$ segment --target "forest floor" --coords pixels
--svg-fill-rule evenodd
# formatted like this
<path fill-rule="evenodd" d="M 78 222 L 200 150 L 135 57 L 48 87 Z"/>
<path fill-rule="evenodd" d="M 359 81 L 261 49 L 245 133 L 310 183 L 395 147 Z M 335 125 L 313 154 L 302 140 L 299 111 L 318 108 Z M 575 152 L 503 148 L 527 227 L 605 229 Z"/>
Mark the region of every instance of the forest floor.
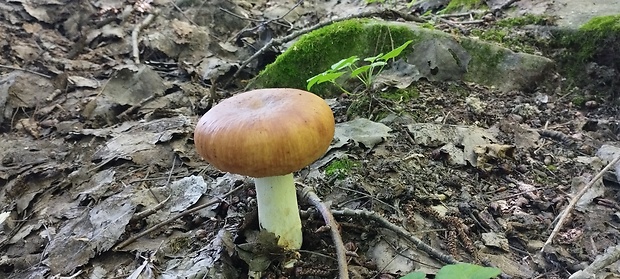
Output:
<path fill-rule="evenodd" d="M 219 100 L 243 91 L 245 84 L 287 47 L 275 48 L 250 61 L 252 54 L 271 40 L 337 16 L 346 16 L 385 6 L 357 1 L 200 1 L 45 0 L 0 2 L 0 253 L 0 278 L 246 278 L 258 275 L 248 269 L 262 269 L 261 278 L 336 278 L 338 269 L 332 239 L 321 218 L 301 196 L 304 243 L 292 269 L 280 260 L 287 257 L 260 246 L 253 182 L 246 177 L 221 172 L 200 159 L 193 146 L 193 131 L 198 118 Z M 541 252 L 559 216 L 573 198 L 609 162 L 620 154 L 618 96 L 611 96 L 619 76 L 617 70 L 593 63 L 582 71 L 591 86 L 581 87 L 554 70 L 536 90 L 504 92 L 474 83 L 418 81 L 406 90 L 361 91 L 327 100 L 334 111 L 338 128 L 337 139 L 324 157 L 295 175 L 300 185 L 309 185 L 335 213 L 347 251 L 350 278 L 397 278 L 417 269 L 433 275 L 446 262 L 416 248 L 407 236 L 421 240 L 441 254 L 463 262 L 499 267 L 510 278 L 564 278 L 585 267 L 608 248 L 620 243 L 620 187 L 614 173 L 607 173 L 587 189 L 551 243 Z M 468 13 L 455 13 L 448 21 L 424 15 L 437 29 L 465 36 L 489 28 L 504 15 L 500 9 L 493 13 L 481 7 Z M 597 272 L 602 276 L 618 276 L 618 262 Z M 406 237 L 385 226 L 385 221 L 406 231 Z M 511 27 L 511 32 L 531 34 L 532 28 Z M 520 1 L 519 12 L 527 11 L 529 1 Z M 538 54 L 552 55 L 553 50 L 533 49 Z M 411 11 L 404 3 L 389 8 Z M 373 218 L 359 212 L 374 212 Z"/>

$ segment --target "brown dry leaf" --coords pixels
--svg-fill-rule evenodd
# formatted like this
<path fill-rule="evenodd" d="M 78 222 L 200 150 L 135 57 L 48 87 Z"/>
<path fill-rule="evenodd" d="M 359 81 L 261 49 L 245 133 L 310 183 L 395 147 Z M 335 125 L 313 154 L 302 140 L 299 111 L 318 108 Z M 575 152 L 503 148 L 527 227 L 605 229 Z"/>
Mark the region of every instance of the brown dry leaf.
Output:
<path fill-rule="evenodd" d="M 54 91 L 54 86 L 50 80 L 37 75 L 20 71 L 13 71 L 13 72 L 0 76 L 0 121 L 11 116 L 15 108 L 33 108 L 41 104 L 42 101 L 50 94 Z"/>
<path fill-rule="evenodd" d="M 42 26 L 38 23 L 24 23 L 22 26 L 27 33 L 33 34 L 37 33 L 42 30 Z"/>
<path fill-rule="evenodd" d="M 27 133 L 36 139 L 40 138 L 40 129 L 41 129 L 38 123 L 38 122 L 31 118 L 26 118 L 18 120 L 15 126 L 16 130 Z"/>
<path fill-rule="evenodd" d="M 83 214 L 79 217 L 69 221 L 62 226 L 45 250 L 45 254 L 48 255 L 44 262 L 51 270 L 55 274 L 69 274 L 76 268 L 86 264 L 93 257 L 98 254 L 108 251 L 119 239 L 124 232 L 126 226 L 133 215 L 136 206 L 131 203 L 130 195 L 132 195 L 130 191 L 127 191 L 123 194 L 118 194 L 108 198 L 96 205 L 89 211 L 83 211 Z"/>

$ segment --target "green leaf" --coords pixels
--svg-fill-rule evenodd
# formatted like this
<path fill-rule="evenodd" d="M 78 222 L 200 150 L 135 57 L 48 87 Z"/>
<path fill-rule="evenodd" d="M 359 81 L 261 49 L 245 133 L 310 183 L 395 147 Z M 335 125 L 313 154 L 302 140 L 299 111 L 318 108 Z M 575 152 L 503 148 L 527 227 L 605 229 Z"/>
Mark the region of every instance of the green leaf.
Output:
<path fill-rule="evenodd" d="M 447 265 L 440 269 L 436 275 L 434 279 L 487 279 L 494 278 L 501 274 L 501 270 L 497 268 L 485 267 L 467 263 L 458 263 L 460 264 Z"/>
<path fill-rule="evenodd" d="M 368 72 L 371 68 L 373 66 L 369 65 L 364 65 L 352 71 L 350 75 L 352 76 L 350 77 L 356 77 L 363 73 Z"/>
<path fill-rule="evenodd" d="M 424 279 L 426 278 L 426 274 L 423 272 L 419 272 L 419 271 L 417 272 L 413 272 L 408 274 L 404 276 L 399 278 L 400 279 Z"/>
<path fill-rule="evenodd" d="M 384 61 L 377 61 L 373 63 L 369 66 L 373 67 L 376 67 L 385 66 L 387 63 Z"/>
<path fill-rule="evenodd" d="M 382 56 L 380 59 L 386 61 L 395 57 L 396 57 L 401 54 L 401 53 L 407 46 L 413 42 L 412 40 L 409 40 L 402 45 L 397 48 L 396 48 Z"/>
<path fill-rule="evenodd" d="M 356 56 L 351 56 L 351 57 L 343 59 L 336 63 L 331 66 L 331 70 L 333 71 L 337 71 L 345 68 L 350 66 L 359 60 L 360 59 Z"/>
<path fill-rule="evenodd" d="M 309 92 L 311 88 L 316 84 L 320 84 L 326 82 L 334 82 L 336 79 L 344 74 L 344 72 L 335 72 L 327 71 L 312 77 L 307 80 L 307 89 Z"/>
<path fill-rule="evenodd" d="M 372 57 L 368 57 L 363 59 L 364 61 L 371 62 L 371 63 L 375 61 L 381 57 L 382 55 L 383 57 L 383 53 L 380 53 L 379 55 Z"/>

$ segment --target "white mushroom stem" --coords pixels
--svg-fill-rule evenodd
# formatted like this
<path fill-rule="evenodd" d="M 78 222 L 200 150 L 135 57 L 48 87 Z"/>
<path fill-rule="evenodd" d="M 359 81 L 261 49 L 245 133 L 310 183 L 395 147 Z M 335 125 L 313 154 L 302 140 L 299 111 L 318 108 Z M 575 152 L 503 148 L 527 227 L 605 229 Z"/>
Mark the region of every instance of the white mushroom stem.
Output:
<path fill-rule="evenodd" d="M 302 239 L 301 222 L 297 200 L 293 174 L 289 174 L 281 176 L 276 176 L 260 178 L 255 178 L 256 194 L 258 206 L 258 217 L 261 228 L 274 234 L 279 237 L 278 246 L 291 250 L 301 249 Z"/>

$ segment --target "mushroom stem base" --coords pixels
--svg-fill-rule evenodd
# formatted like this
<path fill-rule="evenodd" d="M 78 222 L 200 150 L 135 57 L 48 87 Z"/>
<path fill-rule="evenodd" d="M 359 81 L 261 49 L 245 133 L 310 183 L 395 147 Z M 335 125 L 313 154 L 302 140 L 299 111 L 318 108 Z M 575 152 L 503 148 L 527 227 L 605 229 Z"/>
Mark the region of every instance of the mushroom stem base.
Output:
<path fill-rule="evenodd" d="M 301 222 L 299 212 L 294 181 L 292 173 L 281 176 L 276 176 L 260 178 L 255 178 L 259 222 L 262 229 L 275 234 L 279 238 L 278 245 L 286 249 L 295 250 L 301 248 L 302 240 Z"/>

